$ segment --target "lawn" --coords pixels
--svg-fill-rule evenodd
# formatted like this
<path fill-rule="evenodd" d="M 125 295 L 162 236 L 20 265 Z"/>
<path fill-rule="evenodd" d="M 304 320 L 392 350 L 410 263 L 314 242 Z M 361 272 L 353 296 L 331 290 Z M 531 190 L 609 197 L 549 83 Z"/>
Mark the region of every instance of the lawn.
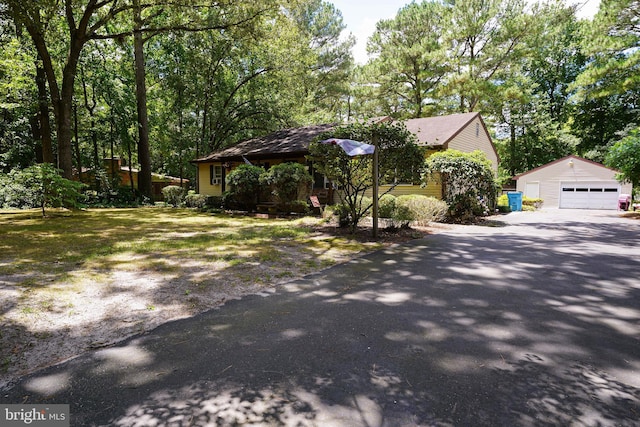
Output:
<path fill-rule="evenodd" d="M 0 372 L 6 384 L 11 378 L 91 349 L 111 344 L 129 335 L 146 331 L 165 321 L 188 316 L 219 306 L 229 299 L 262 292 L 271 292 L 279 284 L 351 258 L 357 254 L 381 248 L 384 244 L 335 234 L 317 218 L 271 219 L 203 213 L 191 210 L 164 208 L 138 208 L 134 209 L 106 209 L 69 212 L 50 212 L 48 218 L 41 218 L 39 211 L 0 212 Z"/>

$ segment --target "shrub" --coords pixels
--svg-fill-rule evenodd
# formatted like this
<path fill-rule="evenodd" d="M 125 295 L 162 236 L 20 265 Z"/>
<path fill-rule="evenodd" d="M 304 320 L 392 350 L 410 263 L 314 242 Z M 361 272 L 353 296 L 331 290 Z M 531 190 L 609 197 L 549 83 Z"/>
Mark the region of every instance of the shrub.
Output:
<path fill-rule="evenodd" d="M 184 190 L 181 186 L 170 185 L 162 188 L 162 193 L 164 197 L 165 202 L 170 205 L 174 207 L 178 206 L 182 203 L 184 196 Z"/>
<path fill-rule="evenodd" d="M 535 198 L 523 197 L 522 203 L 522 207 L 523 211 L 533 211 L 541 208 L 543 204 L 543 200 L 539 198 Z M 509 205 L 508 194 L 503 194 L 497 198 L 497 208 L 500 212 L 505 213 L 512 212 Z"/>
<path fill-rule="evenodd" d="M 409 223 L 413 220 L 414 216 L 413 212 L 406 206 L 400 205 L 397 198 L 390 194 L 386 194 L 379 198 L 378 209 L 378 215 L 386 225 L 386 228 L 397 228 L 408 227 Z"/>
<path fill-rule="evenodd" d="M 289 212 L 291 212 L 301 214 L 305 214 L 309 212 L 309 206 L 305 200 L 296 200 L 288 204 L 288 208 Z"/>
<path fill-rule="evenodd" d="M 415 216 L 411 209 L 405 205 L 397 204 L 392 217 L 392 228 L 405 228 L 409 227 L 409 224 L 414 220 Z"/>
<path fill-rule="evenodd" d="M 386 194 L 379 198 L 378 207 L 378 216 L 381 218 L 393 218 L 396 208 L 396 197 L 390 194 Z"/>
<path fill-rule="evenodd" d="M 309 195 L 313 179 L 307 170 L 305 166 L 299 163 L 283 163 L 272 166 L 268 171 L 263 173 L 260 177 L 260 183 L 264 186 L 269 187 L 276 203 L 279 209 L 285 211 L 291 211 L 293 202 L 300 200 L 305 201 Z"/>
<path fill-rule="evenodd" d="M 198 194 L 191 190 L 189 191 L 184 200 L 187 207 L 193 208 L 204 209 L 207 205 L 208 196 L 202 194 Z"/>
<path fill-rule="evenodd" d="M 83 184 L 63 178 L 59 170 L 49 163 L 45 163 L 32 166 L 22 170 L 12 170 L 2 181 L 0 200 L 4 207 L 23 208 L 41 208 L 44 217 L 46 207 L 57 207 L 76 208 L 80 207 L 81 189 Z"/>
<path fill-rule="evenodd" d="M 224 205 L 223 198 L 223 196 L 207 196 L 206 199 L 206 207 L 209 208 L 218 209 L 222 209 Z"/>
<path fill-rule="evenodd" d="M 498 189 L 491 163 L 481 151 L 475 151 L 471 153 L 465 153 L 455 150 L 447 150 L 442 152 L 438 152 L 430 156 L 425 163 L 427 171 L 423 176 L 423 185 L 427 185 L 429 178 L 439 180 L 443 187 L 445 200 L 449 207 L 448 214 L 453 221 L 466 221 L 478 216 L 489 215 L 494 209 L 494 204 Z"/>
<path fill-rule="evenodd" d="M 523 207 L 527 206 L 531 207 L 535 209 L 539 209 L 541 208 L 543 204 L 543 200 L 539 198 L 535 198 L 523 197 Z"/>
<path fill-rule="evenodd" d="M 438 199 L 421 195 L 405 195 L 397 197 L 397 204 L 405 207 L 409 209 L 413 216 L 413 220 L 419 225 L 426 225 L 431 222 L 436 222 L 444 220 L 446 218 L 448 207 L 447 203 Z"/>
<path fill-rule="evenodd" d="M 264 170 L 260 167 L 246 164 L 242 164 L 230 172 L 227 176 L 227 182 L 230 188 L 229 192 L 223 196 L 225 202 L 225 206 L 229 205 L 230 207 L 236 205 L 239 209 L 255 210 L 257 204 L 258 196 L 261 190 L 260 177 Z"/>

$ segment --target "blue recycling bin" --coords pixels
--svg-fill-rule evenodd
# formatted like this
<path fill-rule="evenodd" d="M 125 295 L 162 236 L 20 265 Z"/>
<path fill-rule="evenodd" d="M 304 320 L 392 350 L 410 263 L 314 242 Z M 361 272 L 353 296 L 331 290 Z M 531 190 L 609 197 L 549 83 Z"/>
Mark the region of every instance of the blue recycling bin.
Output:
<path fill-rule="evenodd" d="M 510 210 L 513 211 L 522 211 L 522 207 L 523 193 L 521 192 L 509 192 L 507 193 L 509 204 Z"/>

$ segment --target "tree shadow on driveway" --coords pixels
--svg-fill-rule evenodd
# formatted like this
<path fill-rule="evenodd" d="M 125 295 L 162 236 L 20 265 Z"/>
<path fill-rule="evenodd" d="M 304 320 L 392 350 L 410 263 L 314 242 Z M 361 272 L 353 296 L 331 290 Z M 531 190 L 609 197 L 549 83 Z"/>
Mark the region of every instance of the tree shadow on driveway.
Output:
<path fill-rule="evenodd" d="M 544 425 L 633 426 L 640 417 L 640 250 L 632 245 L 638 235 L 611 223 L 590 227 L 580 222 L 559 224 L 539 224 L 475 229 L 470 233 L 445 233 L 391 248 L 286 284 L 273 297 L 252 296 L 191 319 L 166 324 L 147 334 L 30 376 L 1 396 L 1 402 L 32 402 L 71 403 L 73 425 L 159 425 L 434 426 L 539 426 Z"/>

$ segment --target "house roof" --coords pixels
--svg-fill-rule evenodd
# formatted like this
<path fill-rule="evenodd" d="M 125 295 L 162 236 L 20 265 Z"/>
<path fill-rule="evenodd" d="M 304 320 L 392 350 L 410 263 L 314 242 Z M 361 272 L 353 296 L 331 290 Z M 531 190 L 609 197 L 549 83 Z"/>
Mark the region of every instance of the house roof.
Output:
<path fill-rule="evenodd" d="M 323 133 L 335 128 L 336 124 L 324 124 L 281 130 L 262 137 L 255 138 L 241 142 L 235 145 L 212 153 L 204 157 L 194 160 L 193 163 L 203 163 L 215 161 L 243 161 L 243 156 L 248 159 L 303 155 L 308 153 L 308 148 L 311 141 Z M 423 118 L 404 120 L 407 129 L 417 136 L 419 145 L 431 147 L 444 147 L 462 131 L 469 124 L 480 115 L 476 112 Z M 371 122 L 382 122 L 393 121 L 389 116 L 370 119 Z"/>
<path fill-rule="evenodd" d="M 169 182 L 174 182 L 178 181 L 189 182 L 189 179 L 171 176 L 153 172 L 151 173 L 152 181 L 157 182 L 164 181 Z M 120 169 L 121 172 L 126 172 L 139 173 L 138 169 L 127 166 L 121 166 Z"/>
<path fill-rule="evenodd" d="M 336 126 L 332 124 L 325 124 L 280 130 L 262 137 L 255 138 L 241 142 L 231 147 L 213 152 L 205 157 L 194 160 L 193 163 L 198 163 L 214 161 L 242 161 L 243 156 L 248 159 L 257 158 L 263 158 L 271 156 L 294 155 L 308 154 L 309 143 L 323 133 L 329 131 Z"/>
<path fill-rule="evenodd" d="M 466 126 L 476 118 L 479 114 L 477 111 L 470 113 L 462 113 L 424 118 L 420 118 L 405 120 L 404 122 L 408 130 L 417 136 L 419 145 L 434 147 L 444 146 L 463 130 Z"/>
<path fill-rule="evenodd" d="M 538 171 L 540 170 L 556 164 L 572 160 L 580 161 L 600 167 L 606 169 L 610 170 L 613 172 L 619 172 L 615 170 L 607 167 L 600 163 L 590 160 L 574 155 L 571 155 L 564 157 L 535 168 L 528 171 L 520 174 L 513 177 L 514 180 L 517 180 L 522 177 Z"/>

